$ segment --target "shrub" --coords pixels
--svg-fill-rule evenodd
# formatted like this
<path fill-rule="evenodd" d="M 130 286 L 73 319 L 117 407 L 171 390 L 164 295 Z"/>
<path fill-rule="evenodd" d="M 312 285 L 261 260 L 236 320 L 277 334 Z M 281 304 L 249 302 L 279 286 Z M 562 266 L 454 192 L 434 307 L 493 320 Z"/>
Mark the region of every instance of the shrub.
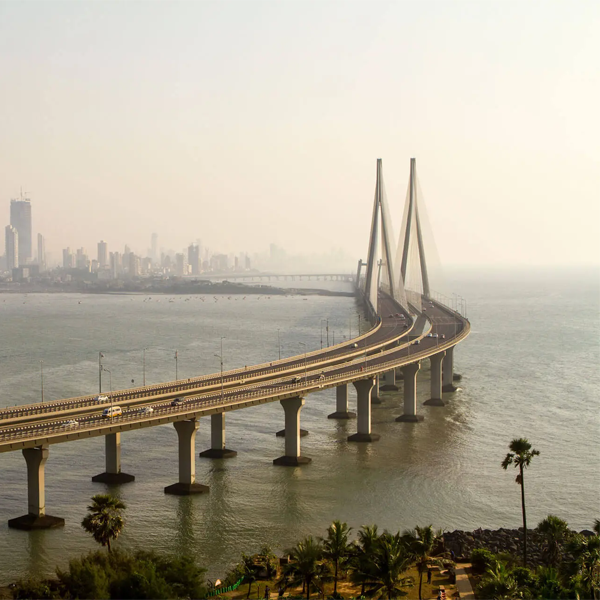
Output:
<path fill-rule="evenodd" d="M 471 556 L 471 560 L 473 571 L 480 574 L 493 567 L 496 562 L 496 557 L 490 550 L 479 548 L 472 551 Z"/>

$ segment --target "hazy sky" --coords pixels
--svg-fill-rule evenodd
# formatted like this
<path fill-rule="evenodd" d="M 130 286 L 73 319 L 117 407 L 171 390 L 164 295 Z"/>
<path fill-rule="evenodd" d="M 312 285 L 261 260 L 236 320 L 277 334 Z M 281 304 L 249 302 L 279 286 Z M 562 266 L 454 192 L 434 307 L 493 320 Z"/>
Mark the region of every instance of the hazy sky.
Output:
<path fill-rule="evenodd" d="M 0 6 L 0 241 L 9 218 L 9 201 L 23 187 L 33 201 L 34 234 L 44 233 L 49 251 L 84 246 L 95 257 L 97 240 L 107 239 L 111 251 L 127 243 L 144 254 L 155 230 L 161 247 L 179 250 L 199 237 L 207 246 L 228 252 L 264 250 L 273 241 L 293 253 L 325 252 L 338 247 L 356 259 L 366 257 L 377 158 L 381 156 L 387 193 L 398 233 L 408 179 L 410 157 L 414 157 L 440 255 L 446 264 L 507 264 L 598 263 L 600 259 L 600 1 L 533 2 L 487 1 L 394 2 L 308 1 L 65 2 L 1 1 Z"/>

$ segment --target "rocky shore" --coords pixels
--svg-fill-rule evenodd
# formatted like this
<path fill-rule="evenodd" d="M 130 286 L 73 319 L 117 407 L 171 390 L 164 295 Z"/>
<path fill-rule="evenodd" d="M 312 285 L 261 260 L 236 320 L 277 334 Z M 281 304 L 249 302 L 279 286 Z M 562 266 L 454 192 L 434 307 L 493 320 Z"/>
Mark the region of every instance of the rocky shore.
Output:
<path fill-rule="evenodd" d="M 515 529 L 500 528 L 496 530 L 482 529 L 471 531 L 456 530 L 451 532 L 445 532 L 443 536 L 446 551 L 453 551 L 458 560 L 464 559 L 468 560 L 472 551 L 478 548 L 483 548 L 495 553 L 508 553 L 518 556 L 522 556 L 523 550 L 523 528 Z M 543 547 L 543 538 L 536 530 L 528 529 L 528 564 L 533 565 L 543 565 L 542 555 Z M 580 533 L 586 535 L 594 535 L 591 531 L 584 530 Z"/>

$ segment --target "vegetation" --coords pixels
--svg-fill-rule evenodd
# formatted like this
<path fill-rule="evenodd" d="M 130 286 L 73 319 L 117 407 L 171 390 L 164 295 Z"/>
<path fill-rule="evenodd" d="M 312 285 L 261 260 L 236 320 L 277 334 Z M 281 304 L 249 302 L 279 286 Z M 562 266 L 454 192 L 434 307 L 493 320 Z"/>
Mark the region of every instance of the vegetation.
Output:
<path fill-rule="evenodd" d="M 570 536 L 570 531 L 567 522 L 553 515 L 549 515 L 537 525 L 537 531 L 544 536 L 544 555 L 548 566 L 558 567 L 561 559 L 562 551 L 564 545 L 568 540 Z"/>
<path fill-rule="evenodd" d="M 433 531 L 432 524 L 425 527 L 416 526 L 412 531 L 405 532 L 404 536 L 410 550 L 411 554 L 416 560 L 419 573 L 419 600 L 422 600 L 422 583 L 423 575 L 428 569 L 430 565 L 435 564 L 440 565 L 440 559 L 433 558 L 434 550 L 440 541 L 442 536 L 442 531 Z"/>
<path fill-rule="evenodd" d="M 57 579 L 40 581 L 32 580 L 18 582 L 13 590 L 13 598 L 20 599 L 40 598 L 45 599 L 71 598 L 92 599 L 113 599 L 202 598 L 206 596 L 206 589 L 204 585 L 204 570 L 195 565 L 191 558 L 183 557 L 169 557 L 153 552 L 142 551 L 131 554 L 118 550 L 108 553 L 98 551 L 70 561 L 68 569 L 64 571 L 57 569 Z"/>
<path fill-rule="evenodd" d="M 527 528 L 525 502 L 524 469 L 528 467 L 534 457 L 541 453 L 533 448 L 526 438 L 522 438 L 512 440 L 509 446 L 510 451 L 503 460 L 502 467 L 506 470 L 511 464 L 520 470 L 515 482 L 521 486 L 521 497 L 524 537 L 523 552 L 523 564 L 527 568 Z"/>
<path fill-rule="evenodd" d="M 333 563 L 334 567 L 334 586 L 333 595 L 337 597 L 337 586 L 340 561 L 345 559 L 351 554 L 351 548 L 349 544 L 349 534 L 351 530 L 346 524 L 336 520 L 328 527 L 327 536 L 323 541 L 323 554 L 326 559 Z"/>
<path fill-rule="evenodd" d="M 126 505 L 119 499 L 109 494 L 98 494 L 92 497 L 92 503 L 88 508 L 88 513 L 82 521 L 81 525 L 85 531 L 91 534 L 97 542 L 103 546 L 107 546 L 109 554 L 111 550 L 111 540 L 116 540 L 124 526 L 124 520 L 120 512 L 125 509 Z"/>

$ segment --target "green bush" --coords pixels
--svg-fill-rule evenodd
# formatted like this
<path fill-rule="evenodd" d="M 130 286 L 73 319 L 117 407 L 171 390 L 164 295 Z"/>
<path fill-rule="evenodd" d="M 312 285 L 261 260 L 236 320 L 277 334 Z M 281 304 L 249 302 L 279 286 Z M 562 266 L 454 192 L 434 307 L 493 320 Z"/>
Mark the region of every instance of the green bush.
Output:
<path fill-rule="evenodd" d="M 484 573 L 494 565 L 496 561 L 496 557 L 490 550 L 479 548 L 472 551 L 471 556 L 471 560 L 473 571 L 480 574 Z"/>

